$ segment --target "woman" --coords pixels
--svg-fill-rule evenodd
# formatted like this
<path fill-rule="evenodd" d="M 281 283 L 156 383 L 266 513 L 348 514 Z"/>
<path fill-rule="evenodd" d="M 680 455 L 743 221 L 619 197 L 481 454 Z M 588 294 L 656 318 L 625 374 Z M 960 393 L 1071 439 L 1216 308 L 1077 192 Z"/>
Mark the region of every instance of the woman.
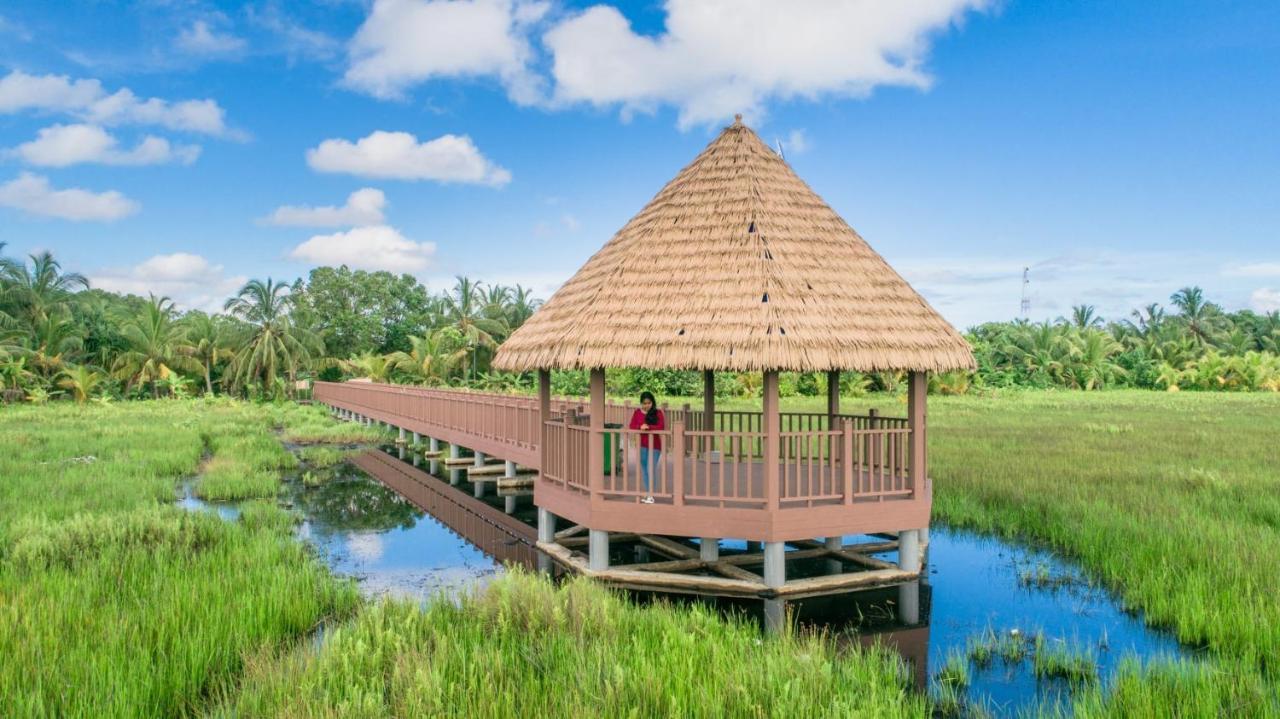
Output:
<path fill-rule="evenodd" d="M 657 408 L 654 396 L 650 391 L 644 391 L 640 396 L 640 408 L 636 410 L 630 421 L 629 429 L 645 432 L 665 430 L 665 414 Z M 661 436 L 641 433 L 639 459 L 645 492 L 650 493 L 650 461 L 656 468 L 662 450 Z M 652 494 L 648 494 L 641 502 L 648 504 L 655 503 Z"/>

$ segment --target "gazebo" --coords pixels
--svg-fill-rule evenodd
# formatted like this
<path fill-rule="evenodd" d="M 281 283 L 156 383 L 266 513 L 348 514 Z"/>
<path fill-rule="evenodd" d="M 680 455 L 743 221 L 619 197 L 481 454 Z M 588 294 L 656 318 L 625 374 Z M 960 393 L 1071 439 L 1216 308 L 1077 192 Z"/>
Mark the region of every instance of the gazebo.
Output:
<path fill-rule="evenodd" d="M 494 365 L 501 370 L 537 371 L 542 432 L 540 473 L 534 487 L 541 547 L 556 549 L 556 516 L 588 530 L 586 573 L 608 572 L 610 535 L 698 538 L 700 551 L 681 566 L 722 566 L 727 580 L 751 574 L 718 561 L 720 539 L 762 542 L 763 586 L 784 595 L 787 590 L 786 550 L 842 552 L 841 537 L 852 534 L 896 535 L 900 560 L 886 582 L 920 570 L 920 541 L 930 522 L 931 487 L 926 468 L 927 373 L 974 367 L 969 343 L 737 117 L 500 347 Z M 655 433 L 623 428 L 630 409 L 606 403 L 605 373 L 607 367 L 701 370 L 705 386 L 702 408 L 669 409 L 666 428 Z M 907 371 L 908 396 L 906 418 L 843 414 L 839 402 L 840 372 Z M 815 413 L 780 412 L 779 371 L 824 372 L 827 376 L 827 411 Z M 763 412 L 716 411 L 714 386 L 716 371 L 762 373 Z M 584 414 L 551 411 L 550 370 L 589 369 L 591 398 Z M 649 468 L 653 485 L 645 490 L 638 461 L 642 435 L 664 449 Z M 862 555 L 871 570 L 878 561 Z"/>

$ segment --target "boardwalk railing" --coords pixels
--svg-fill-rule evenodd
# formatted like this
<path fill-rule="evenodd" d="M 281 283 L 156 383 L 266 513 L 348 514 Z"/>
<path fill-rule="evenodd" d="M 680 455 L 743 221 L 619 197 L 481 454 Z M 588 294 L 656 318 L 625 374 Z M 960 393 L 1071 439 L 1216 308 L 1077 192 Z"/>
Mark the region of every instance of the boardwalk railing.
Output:
<path fill-rule="evenodd" d="M 774 514 L 794 509 L 823 509 L 824 517 L 842 508 L 869 516 L 887 511 L 887 503 L 920 498 L 917 475 L 912 472 L 912 429 L 905 418 L 883 417 L 873 411 L 865 415 L 782 412 L 774 457 L 765 457 L 773 443 L 763 430 L 761 412 L 735 411 L 715 412 L 715 427 L 708 427 L 702 410 L 664 407 L 667 423 L 662 431 L 627 430 L 634 406 L 607 404 L 604 421 L 612 427 L 592 433 L 587 401 L 576 398 L 553 398 L 549 422 L 540 423 L 537 400 L 531 397 L 357 382 L 315 383 L 315 400 L 539 470 L 539 485 L 610 511 L 652 497 L 658 509 L 636 507 L 641 514 L 694 508 L 722 510 L 739 520 L 754 511 Z M 602 442 L 601 467 L 591 466 L 593 442 Z M 928 491 L 922 509 L 927 524 Z"/>

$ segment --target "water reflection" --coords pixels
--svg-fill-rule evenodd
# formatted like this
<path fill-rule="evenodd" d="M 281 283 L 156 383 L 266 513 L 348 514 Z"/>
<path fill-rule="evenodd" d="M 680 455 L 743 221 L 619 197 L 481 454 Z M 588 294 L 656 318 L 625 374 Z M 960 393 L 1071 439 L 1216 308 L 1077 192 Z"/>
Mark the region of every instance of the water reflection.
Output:
<path fill-rule="evenodd" d="M 929 687 L 932 673 L 954 652 L 963 652 L 972 639 L 985 632 L 1064 639 L 1093 651 L 1102 682 L 1108 682 L 1121 658 L 1188 655 L 1171 635 L 1145 627 L 1139 616 L 1126 612 L 1112 594 L 1090 583 L 1080 570 L 1051 554 L 972 534 L 935 527 L 931 534 L 924 581 L 848 594 L 789 602 L 635 594 L 637 601 L 712 602 L 726 612 L 745 615 L 772 629 L 791 623 L 802 628 L 823 630 L 849 646 L 885 645 L 899 651 L 918 687 Z M 445 480 L 418 467 L 440 472 L 444 464 L 395 449 L 362 453 L 322 476 L 318 487 L 287 481 L 284 500 L 306 516 L 300 530 L 337 572 L 357 577 L 365 593 L 406 595 L 423 599 L 438 591 L 454 592 L 489 581 L 508 562 L 552 572 L 560 571 L 535 546 L 535 510 L 528 490 L 484 492 L 466 478 L 465 469 L 450 469 Z M 968 700 L 998 715 L 1010 715 L 1054 704 L 1068 696 L 1068 684 L 1035 678 L 1029 658 L 1018 663 L 992 662 L 982 668 L 971 664 Z M 792 579 L 858 570 L 857 566 L 825 556 L 788 561 L 788 575 Z M 641 562 L 661 558 L 641 543 L 615 542 L 610 546 L 616 563 Z M 181 503 L 194 509 L 211 509 L 234 519 L 235 506 L 209 505 L 194 497 L 187 485 Z M 722 541 L 721 556 L 760 551 L 758 544 Z M 845 537 L 843 543 L 884 542 L 880 537 Z M 871 555 L 889 561 L 896 559 L 892 552 Z"/>

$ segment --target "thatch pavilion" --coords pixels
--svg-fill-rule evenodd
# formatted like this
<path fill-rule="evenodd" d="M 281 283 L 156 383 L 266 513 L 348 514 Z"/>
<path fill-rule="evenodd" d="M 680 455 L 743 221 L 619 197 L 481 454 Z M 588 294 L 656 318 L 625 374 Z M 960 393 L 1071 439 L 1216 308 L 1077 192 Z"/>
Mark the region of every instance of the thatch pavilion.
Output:
<path fill-rule="evenodd" d="M 664 188 L 502 345 L 493 364 L 503 370 L 538 372 L 542 430 L 540 474 L 535 485 L 541 547 L 555 549 L 557 515 L 589 530 L 587 572 L 609 571 L 609 533 L 701 538 L 701 555 L 684 563 L 717 564 L 719 539 L 732 538 L 763 543 L 764 587 L 784 590 L 786 546 L 840 552 L 840 536 L 897 532 L 901 559 L 897 574 L 919 571 L 919 530 L 927 530 L 931 505 L 925 441 L 927 373 L 974 367 L 969 344 L 772 150 L 738 118 Z M 669 410 L 666 429 L 651 433 L 605 426 L 611 420 L 625 422 L 625 412 L 605 402 L 605 367 L 667 368 L 703 371 L 705 390 L 702 410 Z M 838 378 L 843 371 L 908 371 L 907 418 L 841 414 Z M 782 413 L 778 405 L 779 371 L 826 372 L 829 404 L 823 414 Z M 763 412 L 716 412 L 713 373 L 717 371 L 762 372 Z M 590 370 L 590 411 L 552 413 L 549 376 L 552 369 Z M 642 434 L 660 435 L 664 451 L 652 468 L 654 487 L 642 489 L 636 459 Z M 749 573 L 729 567 L 728 578 Z"/>

